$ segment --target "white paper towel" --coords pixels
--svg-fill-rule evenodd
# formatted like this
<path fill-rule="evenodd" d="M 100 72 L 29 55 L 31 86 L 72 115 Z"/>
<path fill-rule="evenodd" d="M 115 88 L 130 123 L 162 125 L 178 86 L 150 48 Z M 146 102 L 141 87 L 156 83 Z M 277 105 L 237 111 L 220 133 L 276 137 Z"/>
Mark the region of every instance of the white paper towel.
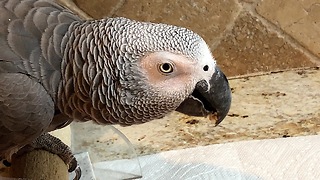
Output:
<path fill-rule="evenodd" d="M 293 179 L 310 180 L 316 180 L 320 179 L 320 135 L 315 136 L 297 137 L 288 138 L 263 140 L 255 140 L 221 144 L 164 152 L 158 154 L 140 157 L 143 179 L 151 179 L 162 180 L 173 179 L 177 180 L 182 179 L 232 179 L 250 179 L 254 180 L 258 179 L 295 180 Z M 105 162 L 106 168 L 111 167 L 115 161 Z"/>

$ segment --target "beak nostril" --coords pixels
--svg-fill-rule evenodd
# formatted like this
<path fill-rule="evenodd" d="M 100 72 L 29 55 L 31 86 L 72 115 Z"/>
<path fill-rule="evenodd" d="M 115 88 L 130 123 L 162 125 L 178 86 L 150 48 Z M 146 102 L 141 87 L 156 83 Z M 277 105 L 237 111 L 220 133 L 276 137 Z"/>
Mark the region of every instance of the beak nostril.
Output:
<path fill-rule="evenodd" d="M 208 71 L 209 70 L 209 66 L 207 65 L 206 64 L 203 68 L 204 71 Z"/>

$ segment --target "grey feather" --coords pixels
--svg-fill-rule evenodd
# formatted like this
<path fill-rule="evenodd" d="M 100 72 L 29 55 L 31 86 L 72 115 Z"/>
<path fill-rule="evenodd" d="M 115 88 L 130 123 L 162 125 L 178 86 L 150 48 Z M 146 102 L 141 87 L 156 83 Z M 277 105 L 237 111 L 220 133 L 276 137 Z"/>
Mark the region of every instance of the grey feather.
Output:
<path fill-rule="evenodd" d="M 55 108 L 53 101 L 56 101 L 58 84 L 61 82 L 61 67 L 62 55 L 61 46 L 63 37 L 68 30 L 70 23 L 76 20 L 80 20 L 79 18 L 53 2 L 49 1 L 25 0 L 21 1 L 9 0 L 0 0 L 0 46 L 1 50 L 0 57 L 0 127 L 0 156 L 9 156 L 24 145 L 29 143 L 42 133 L 46 131 L 50 123 L 57 122 L 57 126 L 62 124 L 53 115 Z M 63 120 L 68 121 L 69 117 Z"/>
<path fill-rule="evenodd" d="M 11 73 L 0 73 L 0 118 L 1 116 L 0 125 L 0 155 L 11 155 L 11 151 L 15 151 L 27 144 L 44 132 L 45 132 L 50 123 L 54 113 L 54 105 L 52 100 L 44 88 L 35 80 L 23 74 Z"/>

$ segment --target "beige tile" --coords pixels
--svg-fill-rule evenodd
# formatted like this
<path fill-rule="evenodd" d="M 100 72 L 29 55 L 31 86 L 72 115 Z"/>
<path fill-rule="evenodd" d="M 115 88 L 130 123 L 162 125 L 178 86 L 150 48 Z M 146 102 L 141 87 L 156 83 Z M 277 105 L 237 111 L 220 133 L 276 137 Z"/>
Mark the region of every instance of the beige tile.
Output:
<path fill-rule="evenodd" d="M 307 12 L 309 8 L 315 5 L 316 6 L 318 6 L 320 2 L 319 0 L 300 0 L 299 3 L 301 3 L 303 7 L 304 7 Z"/>
<path fill-rule="evenodd" d="M 92 0 L 74 0 L 75 4 L 89 15 L 94 18 L 98 18 L 107 17 L 111 16 L 112 12 L 120 6 L 121 6 L 122 2 L 122 0 L 96 0 L 90 1 Z M 60 0 L 63 1 L 70 1 L 68 0 Z"/>
<path fill-rule="evenodd" d="M 213 54 L 214 54 L 219 64 L 227 76 L 231 76 L 256 72 L 265 71 L 269 71 L 281 69 L 288 69 L 297 67 L 314 66 L 314 65 L 307 56 L 300 51 L 296 49 L 276 33 L 269 30 L 262 24 L 260 20 L 248 13 L 244 12 L 238 17 L 230 34 L 226 36 L 215 50 Z"/>
<path fill-rule="evenodd" d="M 241 3 L 249 3 L 250 4 L 258 2 L 260 0 L 237 0 Z"/>
<path fill-rule="evenodd" d="M 258 5 L 256 9 L 257 9 L 258 13 L 262 15 L 276 24 L 283 28 L 296 22 L 300 19 L 305 17 L 307 14 L 299 0 L 263 0 Z"/>
<path fill-rule="evenodd" d="M 320 4 L 310 8 L 309 15 L 302 19 L 297 22 L 292 24 L 285 28 L 285 31 L 292 36 L 297 40 L 306 48 L 312 51 L 316 56 L 320 57 Z"/>
<path fill-rule="evenodd" d="M 316 56 L 320 57 L 320 0 L 310 0 L 306 1 L 296 0 L 265 0 L 258 4 L 256 9 L 259 14 L 270 21 L 278 26 L 283 30 L 290 35 L 299 42 L 307 49 L 313 52 Z"/>

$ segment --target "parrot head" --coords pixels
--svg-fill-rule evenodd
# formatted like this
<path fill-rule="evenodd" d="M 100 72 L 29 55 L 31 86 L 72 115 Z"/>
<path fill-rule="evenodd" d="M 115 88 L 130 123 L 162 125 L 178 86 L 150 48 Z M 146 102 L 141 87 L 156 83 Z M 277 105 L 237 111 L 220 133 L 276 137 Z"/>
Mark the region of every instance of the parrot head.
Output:
<path fill-rule="evenodd" d="M 170 25 L 136 21 L 119 17 L 106 19 L 90 21 L 83 24 L 79 23 L 68 47 L 72 48 L 77 47 L 76 51 L 69 53 L 63 64 L 67 65 L 75 70 L 73 77 L 74 83 L 66 78 L 60 88 L 67 92 L 74 88 L 74 94 L 69 97 L 61 95 L 60 106 L 61 112 L 81 121 L 93 120 L 100 124 L 119 124 L 124 126 L 141 123 L 160 118 L 175 110 L 191 116 L 208 116 L 215 120 L 216 124 L 222 121 L 228 113 L 231 102 L 231 93 L 227 78 L 217 66 L 207 44 L 199 35 L 188 29 Z M 80 38 L 76 38 L 77 32 L 89 32 Z M 80 52 L 84 53 L 75 57 L 71 54 Z M 64 71 L 65 77 L 70 77 L 69 71 Z"/>
<path fill-rule="evenodd" d="M 104 42 L 106 49 L 112 49 L 116 52 L 112 58 L 120 74 L 119 84 L 117 89 L 119 96 L 117 100 L 119 103 L 120 124 L 125 125 L 129 125 L 137 123 L 141 123 L 162 117 L 175 110 L 188 115 L 215 117 L 216 124 L 222 121 L 227 114 L 229 110 L 231 102 L 231 93 L 227 78 L 217 66 L 215 61 L 205 41 L 197 34 L 192 31 L 185 28 L 169 25 L 135 21 L 124 18 L 111 18 L 107 24 L 109 36 Z"/>

